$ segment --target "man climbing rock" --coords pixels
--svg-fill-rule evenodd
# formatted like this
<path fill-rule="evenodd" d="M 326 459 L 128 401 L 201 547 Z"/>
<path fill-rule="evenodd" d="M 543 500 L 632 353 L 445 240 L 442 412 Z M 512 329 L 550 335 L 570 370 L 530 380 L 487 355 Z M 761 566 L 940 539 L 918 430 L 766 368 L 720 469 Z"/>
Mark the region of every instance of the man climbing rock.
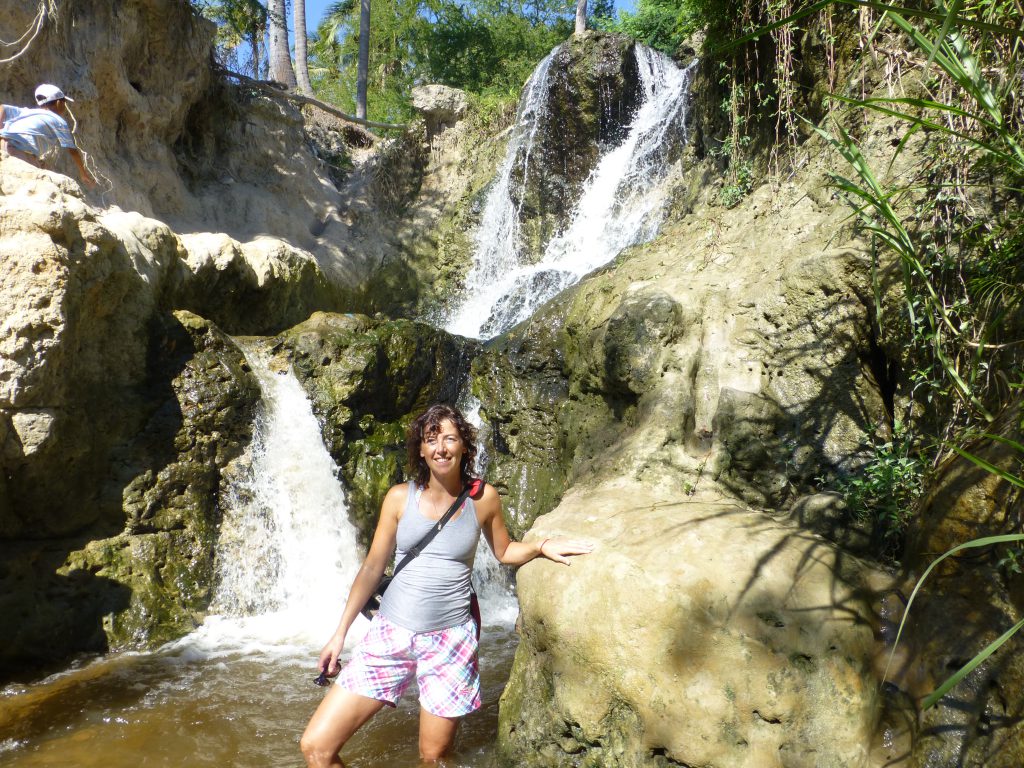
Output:
<path fill-rule="evenodd" d="M 35 91 L 35 97 L 38 108 L 21 108 L 5 104 L 0 107 L 0 145 L 5 156 L 17 157 L 37 167 L 44 167 L 42 158 L 57 146 L 67 150 L 77 167 L 82 182 L 90 188 L 95 186 L 96 180 L 86 167 L 83 155 L 77 146 L 67 121 L 68 110 L 66 102 L 74 101 L 64 95 L 60 88 L 50 84 L 40 84 Z"/>

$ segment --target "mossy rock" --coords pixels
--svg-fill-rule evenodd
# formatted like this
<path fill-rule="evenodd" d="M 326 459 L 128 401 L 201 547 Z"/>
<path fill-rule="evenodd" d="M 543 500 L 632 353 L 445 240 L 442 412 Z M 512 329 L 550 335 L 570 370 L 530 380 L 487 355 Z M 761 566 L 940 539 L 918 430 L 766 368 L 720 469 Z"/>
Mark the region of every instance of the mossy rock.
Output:
<path fill-rule="evenodd" d="M 554 51 L 550 69 L 547 106 L 537 130 L 537 142 L 530 151 L 530 163 L 516 161 L 513 178 L 524 242 L 529 253 L 539 258 L 548 242 L 567 222 L 588 178 L 604 151 L 620 143 L 625 137 L 629 123 L 639 106 L 641 94 L 633 41 L 625 36 L 589 33 L 582 36 L 575 36 Z"/>
<path fill-rule="evenodd" d="M 210 322 L 184 310 L 156 319 L 152 335 L 151 378 L 155 391 L 165 387 L 166 400 L 156 408 L 142 433 L 130 444 L 123 447 L 116 473 L 123 481 L 124 532 L 114 537 L 95 540 L 70 553 L 58 574 L 73 581 L 87 576 L 128 588 L 127 602 L 103 616 L 103 630 L 109 648 L 152 647 L 196 629 L 209 603 L 214 576 L 213 563 L 219 517 L 220 474 L 251 440 L 253 417 L 261 394 L 239 348 Z"/>
<path fill-rule="evenodd" d="M 564 429 L 560 422 L 568 393 L 558 333 L 561 324 L 556 311 L 543 313 L 538 320 L 516 329 L 490 345 L 473 365 L 473 392 L 482 403 L 481 412 L 486 426 L 485 439 L 489 459 L 488 478 L 500 491 L 507 525 L 513 538 L 521 538 L 537 516 L 551 510 L 557 503 L 565 487 L 567 473 Z"/>
<path fill-rule="evenodd" d="M 325 443 L 339 468 L 348 492 L 349 514 L 365 546 L 371 539 L 383 497 L 389 487 L 405 478 L 405 432 L 410 421 L 434 402 L 456 403 L 468 374 L 469 365 L 478 343 L 447 334 L 421 322 L 324 313 L 318 313 L 279 337 L 290 355 L 297 376 L 311 398 L 313 408 L 321 422 Z"/>

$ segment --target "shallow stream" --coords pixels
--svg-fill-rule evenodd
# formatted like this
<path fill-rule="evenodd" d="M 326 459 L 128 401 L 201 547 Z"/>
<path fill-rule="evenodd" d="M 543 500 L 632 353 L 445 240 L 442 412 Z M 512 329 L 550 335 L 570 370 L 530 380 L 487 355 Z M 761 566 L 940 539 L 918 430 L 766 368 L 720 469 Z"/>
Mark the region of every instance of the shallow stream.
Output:
<path fill-rule="evenodd" d="M 93 660 L 30 686 L 10 685 L 0 691 L 0 764 L 6 768 L 39 768 L 46 766 L 85 768 L 194 768 L 200 766 L 227 768 L 278 768 L 304 765 L 297 744 L 305 724 L 325 692 L 314 684 L 316 648 L 205 648 L 202 635 L 149 654 L 122 654 Z M 497 725 L 498 701 L 509 672 L 518 637 L 505 626 L 486 626 L 481 647 L 484 708 L 464 719 L 453 755 L 443 764 L 449 768 L 483 768 L 490 765 Z M 396 709 L 382 711 L 349 742 L 342 754 L 348 768 L 413 768 L 421 765 L 417 755 L 418 705 L 413 687 Z"/>

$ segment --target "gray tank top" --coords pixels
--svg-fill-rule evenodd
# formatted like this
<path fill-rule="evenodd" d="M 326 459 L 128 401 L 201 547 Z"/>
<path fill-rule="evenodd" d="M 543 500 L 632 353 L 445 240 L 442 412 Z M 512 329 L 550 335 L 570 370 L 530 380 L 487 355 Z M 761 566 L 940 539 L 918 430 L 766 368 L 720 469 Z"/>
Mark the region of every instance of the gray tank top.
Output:
<path fill-rule="evenodd" d="M 382 598 L 380 611 L 389 621 L 415 632 L 433 631 L 459 625 L 468 620 L 471 589 L 471 574 L 480 531 L 473 499 L 467 499 L 463 509 L 442 530 L 419 555 L 406 565 L 389 587 Z M 408 549 L 416 545 L 436 522 L 425 517 L 419 510 L 419 493 L 414 482 L 410 482 L 407 501 L 397 529 L 395 563 L 401 561 Z"/>

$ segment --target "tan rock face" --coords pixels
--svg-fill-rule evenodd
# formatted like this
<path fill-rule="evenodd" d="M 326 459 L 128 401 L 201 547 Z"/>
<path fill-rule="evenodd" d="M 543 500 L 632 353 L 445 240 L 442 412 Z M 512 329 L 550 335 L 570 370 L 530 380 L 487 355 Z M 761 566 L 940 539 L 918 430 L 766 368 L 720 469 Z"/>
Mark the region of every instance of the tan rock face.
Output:
<path fill-rule="evenodd" d="M 8 475 L 7 496 L 0 508 L 0 530 L 9 535 L 31 531 L 36 535 L 74 531 L 112 511 L 97 499 L 108 449 L 138 425 L 140 399 L 136 388 L 145 376 L 148 327 L 170 268 L 177 256 L 177 240 L 165 226 L 134 214 L 98 213 L 73 196 L 62 194 L 60 177 L 43 173 L 31 179 L 8 175 L 9 159 L 0 178 L 5 202 L 0 217 L 0 258 L 3 264 L 0 303 L 5 309 L 0 332 L 0 409 L 11 426 L 4 452 L 4 467 Z M 126 218 L 138 228 L 122 238 L 128 230 Z"/>
<path fill-rule="evenodd" d="M 99 183 L 83 199 L 97 207 L 115 206 L 166 222 L 175 232 L 222 232 L 243 243 L 272 236 L 312 255 L 334 283 L 354 292 L 363 287 L 380 265 L 379 253 L 365 253 L 346 238 L 338 216 L 342 201 L 332 179 L 348 158 L 319 158 L 304 127 L 301 112 L 285 101 L 259 95 L 226 81 L 211 68 L 214 25 L 198 16 L 191 3 L 174 0 L 134 0 L 113 4 L 103 0 L 86 0 L 73 5 L 57 3 L 43 31 L 28 49 L 0 72 L 3 102 L 29 106 L 41 72 L 73 97 L 75 137 Z M 37 11 L 36 3 L 13 3 L 0 18 L 0 39 L 18 40 L 31 24 Z M 68 177 L 58 182 L 66 192 L 77 194 L 77 172 L 65 153 L 56 153 L 49 166 Z M 317 306 L 321 309 L 339 308 L 337 298 Z M 300 320 L 289 316 L 276 330 Z"/>
<path fill-rule="evenodd" d="M 871 611 L 848 578 L 860 569 L 821 539 L 733 504 L 699 502 L 665 493 L 666 489 L 617 480 L 566 495 L 556 511 L 537 520 L 530 538 L 569 534 L 596 541 L 596 551 L 566 567 L 538 560 L 520 569 L 518 580 L 523 629 L 514 678 L 503 698 L 499 737 L 505 749 L 532 756 L 521 765 L 639 766 L 659 765 L 658 756 L 671 759 L 671 764 L 760 768 L 769 765 L 821 767 L 864 765 L 876 722 L 876 682 L 869 664 L 873 643 Z"/>
<path fill-rule="evenodd" d="M 146 413 L 150 323 L 158 312 L 184 307 L 211 316 L 231 331 L 253 333 L 308 316 L 312 307 L 329 303 L 334 294 L 312 256 L 271 237 L 243 244 L 225 235 L 189 235 L 179 238 L 166 224 L 134 212 L 95 209 L 83 201 L 75 184 L 61 175 L 35 169 L 9 158 L 0 167 L 4 204 L 0 213 L 0 306 L 0 412 L 6 426 L 2 461 L 8 474 L 5 498 L 0 498 L 0 530 L 7 535 L 69 533 L 100 519 L 116 520 L 120 515 L 120 498 L 100 494 L 111 448 L 138 430 Z M 61 478 L 55 488 L 50 476 Z"/>
<path fill-rule="evenodd" d="M 234 332 L 259 330 L 306 316 L 313 307 L 331 301 L 324 275 L 311 255 L 270 237 L 243 244 L 225 235 L 176 235 L 166 224 L 135 212 L 92 207 L 72 179 L 9 158 L 0 163 L 0 370 L 0 576 L 0 611 L 18 625 L 0 655 L 0 676 L 56 662 L 73 652 L 160 643 L 195 627 L 209 598 L 220 473 L 247 443 L 257 391 L 237 352 L 209 322 L 182 312 L 180 321 L 169 321 L 171 310 L 185 307 L 208 313 Z"/>
<path fill-rule="evenodd" d="M 562 430 L 566 494 L 553 512 L 534 521 L 529 538 L 563 534 L 594 539 L 599 549 L 566 568 L 535 561 L 519 571 L 522 643 L 502 706 L 500 748 L 508 760 L 528 766 L 864 766 L 880 762 L 872 747 L 883 711 L 876 662 L 874 585 L 885 580 L 835 544 L 786 519 L 795 501 L 800 521 L 826 528 L 818 477 L 859 467 L 868 431 L 886 420 L 884 395 L 875 380 L 869 317 L 869 269 L 858 243 L 842 238 L 842 214 L 815 203 L 822 182 L 807 174 L 786 185 L 760 189 L 733 210 L 704 205 L 666 227 L 655 243 L 621 256 L 615 268 L 591 277 L 535 327 L 518 330 L 490 360 L 501 382 L 501 354 L 535 386 L 508 387 L 507 393 L 536 391 L 538 401 L 496 403 L 500 415 L 525 407 L 551 411 Z M 545 370 L 530 378 L 530 359 L 560 359 L 568 381 L 564 396 L 545 406 Z M 530 443 L 520 434 L 501 443 L 508 451 L 527 450 L 509 462 L 531 464 Z M 503 415 L 493 423 L 504 441 Z"/>

